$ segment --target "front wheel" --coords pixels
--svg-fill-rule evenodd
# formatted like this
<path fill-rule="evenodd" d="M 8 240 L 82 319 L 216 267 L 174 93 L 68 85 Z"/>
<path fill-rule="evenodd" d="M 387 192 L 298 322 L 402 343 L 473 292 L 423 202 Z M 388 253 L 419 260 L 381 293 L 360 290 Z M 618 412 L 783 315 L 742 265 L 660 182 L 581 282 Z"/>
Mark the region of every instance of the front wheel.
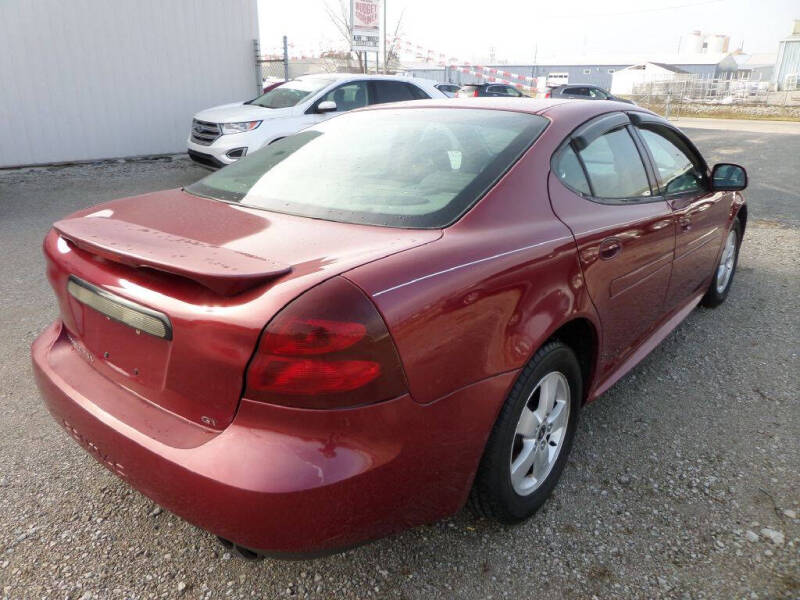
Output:
<path fill-rule="evenodd" d="M 708 290 L 701 301 L 701 305 L 711 308 L 718 306 L 725 300 L 730 290 L 738 261 L 738 255 L 742 237 L 741 232 L 741 226 L 737 217 L 733 223 L 728 233 L 713 277 Z"/>
<path fill-rule="evenodd" d="M 574 352 L 560 341 L 552 341 L 543 346 L 524 369 L 508 397 L 495 424 L 484 452 L 470 497 L 470 505 L 478 514 L 506 523 L 515 523 L 526 519 L 538 510 L 553 490 L 566 463 L 575 432 L 582 395 L 581 370 Z"/>

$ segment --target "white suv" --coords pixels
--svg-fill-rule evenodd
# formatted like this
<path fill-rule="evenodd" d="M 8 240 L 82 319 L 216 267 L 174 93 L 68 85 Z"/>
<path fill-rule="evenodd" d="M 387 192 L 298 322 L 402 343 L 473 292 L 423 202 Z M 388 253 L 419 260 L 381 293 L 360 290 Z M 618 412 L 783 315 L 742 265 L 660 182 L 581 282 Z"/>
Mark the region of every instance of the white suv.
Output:
<path fill-rule="evenodd" d="M 435 82 L 415 78 L 374 75 L 340 74 L 331 73 L 304 76 L 286 82 L 250 101 L 224 105 L 201 111 L 194 116 L 188 144 L 188 154 L 195 161 L 207 167 L 218 168 L 234 162 L 240 158 L 276 140 L 293 134 L 341 112 L 373 104 L 432 98 L 446 98 L 445 94 L 434 87 Z"/>

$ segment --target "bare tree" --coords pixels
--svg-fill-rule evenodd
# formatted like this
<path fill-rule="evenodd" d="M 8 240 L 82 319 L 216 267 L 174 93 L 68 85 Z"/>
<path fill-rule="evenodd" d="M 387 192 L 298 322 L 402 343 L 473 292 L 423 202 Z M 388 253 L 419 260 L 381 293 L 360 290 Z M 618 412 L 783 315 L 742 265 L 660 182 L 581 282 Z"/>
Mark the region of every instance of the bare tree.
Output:
<path fill-rule="evenodd" d="M 393 64 L 399 66 L 400 63 L 399 58 L 398 43 L 405 11 L 405 7 L 401 12 L 396 22 L 394 33 L 391 39 L 391 43 L 386 47 L 385 66 L 386 70 L 391 69 Z M 388 35 L 387 31 L 384 35 Z"/>
<path fill-rule="evenodd" d="M 334 25 L 349 48 L 352 41 L 352 27 L 350 21 L 349 7 L 345 0 L 335 0 L 338 6 L 331 6 L 331 0 L 322 0 L 323 6 L 329 19 Z M 351 53 L 356 55 L 359 67 L 359 71 L 365 72 L 364 53 L 360 51 L 356 51 Z"/>

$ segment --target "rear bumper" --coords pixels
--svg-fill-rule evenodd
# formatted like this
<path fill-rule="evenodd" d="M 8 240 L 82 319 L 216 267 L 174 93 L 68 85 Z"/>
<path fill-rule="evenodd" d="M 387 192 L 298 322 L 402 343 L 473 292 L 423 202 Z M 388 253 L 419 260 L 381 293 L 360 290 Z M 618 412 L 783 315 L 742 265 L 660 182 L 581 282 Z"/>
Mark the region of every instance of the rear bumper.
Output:
<path fill-rule="evenodd" d="M 455 513 L 465 500 L 491 426 L 516 373 L 507 373 L 464 389 L 430 405 L 421 406 L 407 396 L 367 407 L 334 411 L 297 410 L 243 399 L 232 424 L 220 432 L 200 428 L 133 396 L 98 374 L 72 345 L 58 320 L 33 343 L 32 354 L 36 382 L 51 414 L 64 429 L 102 464 L 154 501 L 193 524 L 247 548 L 279 555 L 307 555 L 340 549 Z"/>

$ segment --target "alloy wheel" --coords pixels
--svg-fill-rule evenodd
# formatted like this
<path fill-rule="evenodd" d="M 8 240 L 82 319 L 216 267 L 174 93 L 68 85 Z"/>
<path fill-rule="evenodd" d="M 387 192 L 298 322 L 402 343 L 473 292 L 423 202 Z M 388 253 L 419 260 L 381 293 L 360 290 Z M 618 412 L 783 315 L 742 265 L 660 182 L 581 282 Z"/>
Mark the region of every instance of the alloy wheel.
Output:
<path fill-rule="evenodd" d="M 513 490 L 518 494 L 525 496 L 531 494 L 542 485 L 552 469 L 563 447 L 569 421 L 570 403 L 570 388 L 566 377 L 560 372 L 552 371 L 540 379 L 525 403 L 517 424 L 511 450 L 510 463 L 510 473 Z"/>
<path fill-rule="evenodd" d="M 716 275 L 716 289 L 719 294 L 725 293 L 724 292 L 731 278 L 735 264 L 736 252 L 736 232 L 732 228 L 727 237 L 725 246 L 722 253 Z"/>

